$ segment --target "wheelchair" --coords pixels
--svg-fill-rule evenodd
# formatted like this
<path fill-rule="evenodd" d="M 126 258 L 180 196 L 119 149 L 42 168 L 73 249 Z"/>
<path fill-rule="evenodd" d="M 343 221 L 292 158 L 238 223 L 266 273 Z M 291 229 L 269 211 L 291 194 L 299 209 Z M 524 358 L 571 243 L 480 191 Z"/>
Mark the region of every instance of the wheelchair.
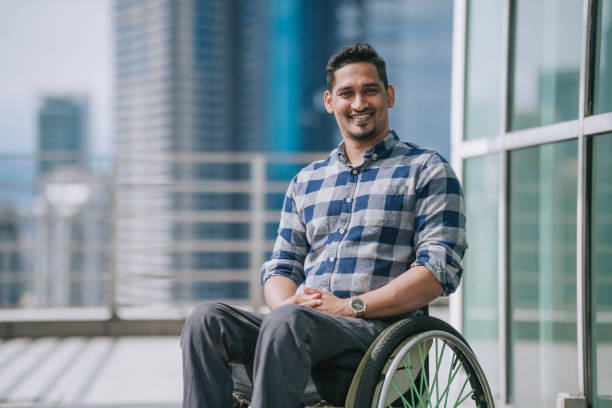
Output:
<path fill-rule="evenodd" d="M 441 320 L 424 314 L 405 318 L 389 326 L 376 338 L 363 357 L 354 375 L 343 408 L 386 408 L 405 407 L 422 408 L 435 407 L 465 407 L 494 408 L 494 401 L 486 377 L 471 348 L 465 340 L 452 326 Z M 342 408 L 328 403 L 320 398 L 314 390 L 307 388 L 303 406 L 322 408 Z M 248 399 L 235 393 L 234 400 L 234 407 L 249 407 Z"/>

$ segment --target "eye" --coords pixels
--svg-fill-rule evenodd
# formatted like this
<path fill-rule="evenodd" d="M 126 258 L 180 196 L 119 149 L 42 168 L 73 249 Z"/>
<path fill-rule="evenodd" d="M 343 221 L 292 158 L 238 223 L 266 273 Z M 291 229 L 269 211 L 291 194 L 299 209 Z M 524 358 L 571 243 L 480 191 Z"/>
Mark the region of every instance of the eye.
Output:
<path fill-rule="evenodd" d="M 365 93 L 368 95 L 374 95 L 378 93 L 378 89 L 376 88 L 370 88 L 366 89 Z"/>

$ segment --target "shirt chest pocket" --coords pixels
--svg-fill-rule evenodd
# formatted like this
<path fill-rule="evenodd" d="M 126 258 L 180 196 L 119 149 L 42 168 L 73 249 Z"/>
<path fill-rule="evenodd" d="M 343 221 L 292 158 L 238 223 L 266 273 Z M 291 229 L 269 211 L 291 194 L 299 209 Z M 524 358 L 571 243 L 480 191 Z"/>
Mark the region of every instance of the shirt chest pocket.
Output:
<path fill-rule="evenodd" d="M 356 196 L 353 210 L 356 223 L 364 226 L 383 227 L 397 227 L 401 222 L 402 214 L 406 209 L 407 186 L 403 185 L 389 185 L 384 188 L 372 188 L 370 192 Z"/>

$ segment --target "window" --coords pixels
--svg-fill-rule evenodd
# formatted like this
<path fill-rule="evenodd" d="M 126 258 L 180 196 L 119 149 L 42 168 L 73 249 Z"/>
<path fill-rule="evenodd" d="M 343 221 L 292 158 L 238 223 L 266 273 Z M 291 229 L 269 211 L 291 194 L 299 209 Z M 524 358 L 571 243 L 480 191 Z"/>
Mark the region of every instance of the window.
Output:
<path fill-rule="evenodd" d="M 511 379 L 510 394 L 515 405 L 520 407 L 555 406 L 557 393 L 578 393 L 576 303 L 576 213 L 577 191 L 577 142 L 573 140 L 564 142 L 535 146 L 511 152 L 509 166 L 509 232 L 510 320 Z"/>
<path fill-rule="evenodd" d="M 594 69 L 594 83 L 593 90 L 594 94 L 593 109 L 593 113 L 597 114 L 612 111 L 612 3 L 608 1 L 600 1 L 597 19 L 596 42 L 596 51 Z"/>
<path fill-rule="evenodd" d="M 468 25 L 466 55 L 465 98 L 465 140 L 496 137 L 501 132 L 501 87 L 503 28 L 503 1 L 497 0 L 473 0 L 468 2 Z"/>
<path fill-rule="evenodd" d="M 612 262 L 612 134 L 595 137 L 593 141 L 592 190 L 591 239 L 592 245 L 591 249 L 592 323 L 591 344 L 593 368 L 593 392 L 596 397 L 594 402 L 594 408 L 610 406 L 612 399 L 612 346 L 612 282 L 612 270 L 610 266 Z"/>
<path fill-rule="evenodd" d="M 469 247 L 464 260 L 463 291 L 464 312 L 463 321 L 464 334 L 480 359 L 494 395 L 498 395 L 499 383 L 498 295 L 498 259 L 497 246 L 498 226 L 499 154 L 493 154 L 467 159 L 464 163 L 464 188 L 466 204 L 467 236 Z"/>
<path fill-rule="evenodd" d="M 570 120 L 577 119 L 578 115 L 581 42 L 582 0 L 518 0 L 513 3 L 512 55 L 510 100 L 509 105 L 510 130 L 516 130 Z"/>

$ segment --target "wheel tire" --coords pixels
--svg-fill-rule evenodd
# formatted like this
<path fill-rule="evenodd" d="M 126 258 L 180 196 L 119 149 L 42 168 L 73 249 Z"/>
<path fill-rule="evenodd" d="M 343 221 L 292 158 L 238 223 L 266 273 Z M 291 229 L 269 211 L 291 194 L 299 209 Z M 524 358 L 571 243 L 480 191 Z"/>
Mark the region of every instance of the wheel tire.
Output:
<path fill-rule="evenodd" d="M 413 336 L 427 332 L 434 331 L 440 331 L 448 333 L 454 336 L 462 342 L 470 350 L 469 346 L 465 340 L 452 326 L 441 320 L 428 316 L 417 317 L 405 319 L 392 325 L 389 329 L 382 333 L 373 347 L 369 356 L 365 362 L 356 390 L 355 404 L 353 408 L 371 408 L 376 406 L 377 401 L 373 401 L 374 396 L 377 385 L 382 381 L 384 367 L 388 362 L 390 357 L 395 350 Z"/>

